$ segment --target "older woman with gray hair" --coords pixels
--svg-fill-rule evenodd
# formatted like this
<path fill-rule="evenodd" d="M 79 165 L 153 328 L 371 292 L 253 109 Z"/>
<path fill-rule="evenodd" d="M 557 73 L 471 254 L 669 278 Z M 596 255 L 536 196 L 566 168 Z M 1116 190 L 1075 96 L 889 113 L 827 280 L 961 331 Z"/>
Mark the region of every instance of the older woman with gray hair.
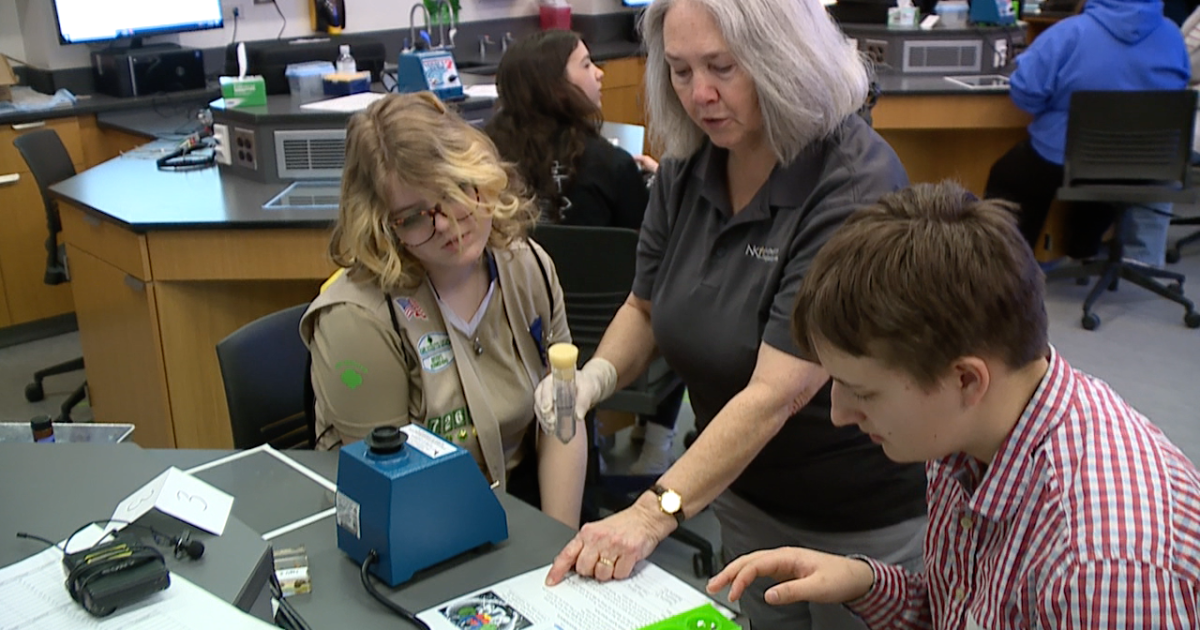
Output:
<path fill-rule="evenodd" d="M 666 148 L 641 231 L 636 277 L 631 294 L 613 319 L 594 357 L 577 374 L 577 415 L 635 379 L 660 352 L 688 385 L 700 435 L 686 453 L 627 509 L 584 527 L 556 558 L 546 583 L 557 584 L 570 570 L 601 581 L 626 578 L 683 521 L 711 504 L 720 522 L 724 552 L 730 556 L 787 545 L 808 546 L 839 554 L 883 555 L 893 562 L 919 568 L 925 520 L 923 468 L 890 462 L 879 446 L 888 435 L 864 435 L 856 428 L 831 423 L 829 375 L 801 354 L 791 336 L 789 318 L 797 290 L 816 252 L 852 211 L 908 184 L 906 174 L 894 152 L 856 113 L 868 94 L 869 74 L 855 49 L 816 0 L 654 0 L 640 25 L 648 53 L 646 85 L 652 133 Z M 763 597 L 770 580 L 759 579 L 740 601 L 754 629 L 863 627 L 841 607 L 800 604 L 773 606 Z M 549 419 L 553 407 L 549 381 L 542 381 L 536 395 L 539 416 Z M 871 397 L 848 383 L 838 391 Z"/>

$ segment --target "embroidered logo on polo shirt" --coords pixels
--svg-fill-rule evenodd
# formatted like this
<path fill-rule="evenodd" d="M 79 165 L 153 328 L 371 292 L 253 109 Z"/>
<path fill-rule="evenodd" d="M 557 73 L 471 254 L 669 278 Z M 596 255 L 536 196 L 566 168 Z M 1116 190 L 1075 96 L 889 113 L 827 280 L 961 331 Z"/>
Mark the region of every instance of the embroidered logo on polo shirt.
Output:
<path fill-rule="evenodd" d="M 746 249 L 746 255 L 769 263 L 777 262 L 779 257 L 779 252 L 778 247 L 758 246 L 747 244 Z"/>
<path fill-rule="evenodd" d="M 431 373 L 437 373 L 449 367 L 453 362 L 454 358 L 449 335 L 439 332 L 425 334 L 418 340 L 417 349 L 424 370 Z"/>

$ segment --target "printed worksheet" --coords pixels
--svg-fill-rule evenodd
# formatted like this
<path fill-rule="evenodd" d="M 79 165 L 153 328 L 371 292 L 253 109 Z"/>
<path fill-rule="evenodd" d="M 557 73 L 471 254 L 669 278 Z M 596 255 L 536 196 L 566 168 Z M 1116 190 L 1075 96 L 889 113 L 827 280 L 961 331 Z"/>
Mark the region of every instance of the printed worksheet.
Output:
<path fill-rule="evenodd" d="M 549 565 L 528 572 L 438 605 L 417 615 L 434 630 L 472 630 L 480 628 L 503 630 L 635 630 L 681 613 L 714 602 L 703 593 L 649 562 L 642 562 L 629 579 L 604 583 L 573 575 L 555 587 L 547 587 L 544 583 Z M 718 606 L 725 616 L 733 616 L 730 612 Z"/>

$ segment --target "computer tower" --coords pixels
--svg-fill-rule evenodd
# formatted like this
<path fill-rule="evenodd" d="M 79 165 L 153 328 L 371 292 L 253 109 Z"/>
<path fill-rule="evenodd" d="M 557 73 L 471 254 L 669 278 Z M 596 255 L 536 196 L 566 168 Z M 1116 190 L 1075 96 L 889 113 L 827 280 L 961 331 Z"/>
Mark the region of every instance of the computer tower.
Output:
<path fill-rule="evenodd" d="M 104 50 L 92 52 L 92 62 L 97 92 L 119 97 L 131 97 L 204 88 L 206 84 L 202 50 L 166 45 L 152 47 Z"/>

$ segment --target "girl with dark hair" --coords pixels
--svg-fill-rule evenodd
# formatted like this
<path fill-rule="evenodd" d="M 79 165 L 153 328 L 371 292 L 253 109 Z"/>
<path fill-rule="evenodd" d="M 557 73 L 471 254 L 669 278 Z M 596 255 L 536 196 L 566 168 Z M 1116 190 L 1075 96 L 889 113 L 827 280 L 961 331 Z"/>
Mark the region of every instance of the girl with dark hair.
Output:
<path fill-rule="evenodd" d="M 640 228 L 649 198 L 645 177 L 657 172 L 658 162 L 644 155 L 633 156 L 601 137 L 601 80 L 605 73 L 592 62 L 588 48 L 577 33 L 563 30 L 547 30 L 530 35 L 511 46 L 503 57 L 497 73 L 498 109 L 486 128 L 504 159 L 514 162 L 530 190 L 539 201 L 542 221 L 569 225 Z M 632 438 L 643 442 L 639 457 L 629 470 L 634 475 L 661 474 L 671 463 L 674 426 L 682 402 L 683 386 L 663 400 L 654 416 L 641 417 Z"/>
<path fill-rule="evenodd" d="M 600 105 L 603 71 L 592 62 L 588 49 L 576 32 L 550 29 L 533 34 L 513 44 L 502 58 L 497 74 L 498 110 L 485 129 L 505 159 L 516 164 L 530 191 L 537 196 L 545 221 L 575 225 L 639 228 L 649 199 L 641 170 L 653 173 L 658 164 L 644 155 L 634 158 L 599 135 L 602 122 Z"/>

